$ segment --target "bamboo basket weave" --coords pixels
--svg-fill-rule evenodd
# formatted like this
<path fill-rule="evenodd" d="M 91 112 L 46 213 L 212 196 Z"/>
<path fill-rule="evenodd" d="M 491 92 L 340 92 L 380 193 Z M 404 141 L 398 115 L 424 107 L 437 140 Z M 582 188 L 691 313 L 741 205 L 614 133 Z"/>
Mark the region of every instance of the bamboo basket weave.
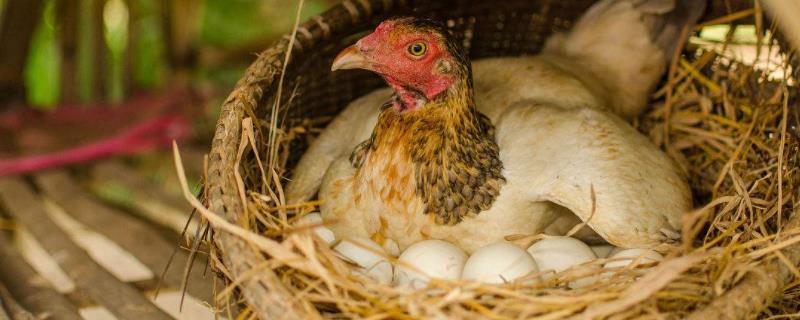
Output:
<path fill-rule="evenodd" d="M 289 234 L 293 215 L 313 209 L 284 207 L 280 190 L 293 165 L 318 130 L 351 100 L 383 85 L 380 79 L 369 72 L 330 72 L 331 61 L 338 52 L 386 18 L 395 15 L 413 15 L 443 19 L 461 40 L 473 58 L 535 54 L 553 31 L 566 30 L 595 0 L 421 1 L 405 0 L 347 0 L 300 25 L 293 37 L 288 35 L 260 54 L 223 103 L 208 160 L 203 197 L 213 232 L 212 258 L 216 271 L 229 281 L 243 314 L 264 318 L 444 318 L 611 317 L 627 317 L 749 318 L 797 311 L 800 251 L 797 244 L 800 221 L 793 213 L 800 197 L 798 178 L 797 98 L 792 92 L 782 92 L 780 103 L 768 104 L 754 114 L 755 99 L 781 87 L 750 83 L 756 71 L 717 72 L 701 57 L 685 69 L 677 59 L 655 108 L 634 123 L 682 165 L 690 178 L 698 207 L 706 208 L 686 216 L 683 247 L 668 255 L 661 266 L 687 271 L 652 280 L 650 285 L 632 281 L 580 291 L 540 288 L 498 291 L 465 285 L 456 289 L 476 296 L 465 298 L 431 291 L 426 298 L 418 294 L 406 298 L 387 289 L 343 283 L 293 259 L 310 259 L 317 267 L 337 264 L 318 257 Z M 752 0 L 712 0 L 704 21 L 754 8 Z M 750 170 L 757 176 L 761 167 L 773 171 L 759 180 L 743 173 L 727 175 L 727 171 Z M 330 250 L 316 244 L 321 256 L 330 255 Z M 729 143 L 715 151 L 714 139 Z M 284 66 L 288 47 L 292 48 L 288 65 Z M 210 220 L 209 213 L 223 218 Z M 679 118 L 699 114 L 698 118 Z"/>

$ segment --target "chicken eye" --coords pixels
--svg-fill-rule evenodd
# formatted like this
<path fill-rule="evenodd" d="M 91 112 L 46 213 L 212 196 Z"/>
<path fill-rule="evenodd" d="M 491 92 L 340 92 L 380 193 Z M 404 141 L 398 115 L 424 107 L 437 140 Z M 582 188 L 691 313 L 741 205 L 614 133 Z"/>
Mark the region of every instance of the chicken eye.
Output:
<path fill-rule="evenodd" d="M 427 48 L 425 44 L 421 42 L 415 42 L 408 46 L 408 53 L 415 57 L 420 57 L 425 54 Z"/>

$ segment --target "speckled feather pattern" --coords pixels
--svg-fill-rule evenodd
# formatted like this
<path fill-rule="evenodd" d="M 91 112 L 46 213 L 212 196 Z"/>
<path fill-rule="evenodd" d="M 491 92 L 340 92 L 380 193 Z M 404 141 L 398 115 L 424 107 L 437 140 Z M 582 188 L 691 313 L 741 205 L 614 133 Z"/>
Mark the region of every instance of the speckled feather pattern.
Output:
<path fill-rule="evenodd" d="M 422 109 L 407 112 L 403 112 L 390 108 L 383 108 L 371 137 L 356 148 L 351 158 L 357 171 L 356 180 L 374 189 L 385 203 L 401 202 L 392 205 L 399 208 L 407 208 L 409 199 L 402 195 L 413 189 L 414 195 L 422 200 L 425 207 L 423 212 L 434 216 L 434 223 L 452 225 L 461 221 L 464 217 L 473 216 L 490 207 L 504 182 L 501 171 L 502 165 L 499 159 L 499 150 L 494 138 L 494 127 L 489 120 L 475 109 L 468 86 L 464 84 L 452 89 L 440 99 L 429 102 Z"/>

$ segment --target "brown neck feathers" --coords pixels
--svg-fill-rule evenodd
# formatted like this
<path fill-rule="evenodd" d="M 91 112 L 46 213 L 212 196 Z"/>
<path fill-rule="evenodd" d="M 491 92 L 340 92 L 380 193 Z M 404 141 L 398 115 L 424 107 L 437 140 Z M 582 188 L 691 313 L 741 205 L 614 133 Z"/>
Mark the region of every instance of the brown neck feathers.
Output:
<path fill-rule="evenodd" d="M 359 169 L 363 164 L 363 159 L 379 147 L 396 148 L 405 155 L 395 161 L 408 161 L 413 168 L 417 195 L 425 205 L 425 214 L 434 214 L 436 223 L 452 225 L 461 221 L 464 217 L 476 215 L 480 212 L 490 208 L 504 182 L 498 147 L 495 140 L 494 128 L 489 119 L 475 109 L 469 70 L 465 70 L 465 76 L 446 91 L 416 110 L 399 111 L 394 108 L 384 108 L 371 137 L 356 149 L 352 158 L 354 166 Z"/>

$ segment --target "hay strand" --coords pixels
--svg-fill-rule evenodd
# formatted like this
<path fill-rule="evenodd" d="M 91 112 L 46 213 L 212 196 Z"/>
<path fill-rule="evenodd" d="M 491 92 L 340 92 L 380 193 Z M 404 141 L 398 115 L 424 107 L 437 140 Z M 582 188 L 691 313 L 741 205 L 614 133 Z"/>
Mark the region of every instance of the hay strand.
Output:
<path fill-rule="evenodd" d="M 597 269 L 609 259 L 601 259 L 554 275 L 549 281 L 534 283 L 524 281 L 494 286 L 464 281 L 432 281 L 429 287 L 418 291 L 403 290 L 375 283 L 352 274 L 353 266 L 342 259 L 313 234 L 311 227 L 293 227 L 291 223 L 319 207 L 319 201 L 288 205 L 284 204 L 282 184 L 300 147 L 320 131 L 329 118 L 291 119 L 278 122 L 279 111 L 288 109 L 291 102 L 275 97 L 259 103 L 259 97 L 248 96 L 238 110 L 223 115 L 228 125 L 224 134 L 238 137 L 225 142 L 235 169 L 217 174 L 230 176 L 228 194 L 213 193 L 208 199 L 215 211 L 227 210 L 224 218 L 205 208 L 184 186 L 184 194 L 219 237 L 234 237 L 259 257 L 245 270 L 231 272 L 223 257 L 239 254 L 230 252 L 212 260 L 230 282 L 224 293 L 236 297 L 234 287 L 241 288 L 246 306 L 240 317 L 285 315 L 360 319 L 473 318 L 477 317 L 497 319 L 530 318 L 548 319 L 613 317 L 694 318 L 716 316 L 738 318 L 796 313 L 798 282 L 793 280 L 797 273 L 800 226 L 794 213 L 800 196 L 800 143 L 793 129 L 792 109 L 797 107 L 797 89 L 787 80 L 769 81 L 766 70 L 758 70 L 709 49 L 691 58 L 674 55 L 668 80 L 654 95 L 656 102 L 651 111 L 637 119 L 637 128 L 676 160 L 689 178 L 698 209 L 684 217 L 680 246 L 667 248 L 665 262 L 640 268 Z M 270 52 L 280 68 L 270 70 L 284 77 L 295 33 L 278 46 L 282 51 Z M 713 20 L 703 25 L 727 23 L 759 13 L 755 7 Z M 604 275 L 599 282 L 573 290 L 566 285 L 573 280 Z M 269 123 L 259 123 L 254 108 L 260 103 L 268 105 Z M 521 235 L 509 238 L 519 244 L 537 240 L 539 236 Z M 242 206 L 223 207 L 218 200 L 224 195 Z M 182 170 L 179 154 L 174 146 L 179 176 Z M 350 11 L 358 13 L 361 7 L 350 2 Z M 257 286 L 250 283 L 255 276 L 261 278 Z M 237 88 L 232 97 L 242 94 Z"/>

